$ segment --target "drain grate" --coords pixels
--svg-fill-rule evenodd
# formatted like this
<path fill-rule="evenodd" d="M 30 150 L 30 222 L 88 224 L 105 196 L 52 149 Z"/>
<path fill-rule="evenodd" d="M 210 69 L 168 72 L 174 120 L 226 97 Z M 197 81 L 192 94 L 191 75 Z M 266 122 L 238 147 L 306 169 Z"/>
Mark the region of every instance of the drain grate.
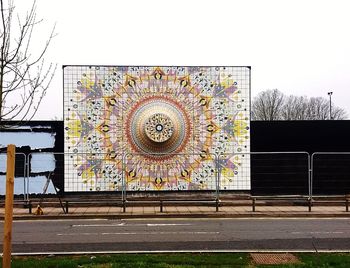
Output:
<path fill-rule="evenodd" d="M 297 257 L 290 253 L 252 253 L 250 254 L 255 264 L 267 264 L 265 265 L 272 264 L 293 264 L 300 263 L 300 262 Z"/>

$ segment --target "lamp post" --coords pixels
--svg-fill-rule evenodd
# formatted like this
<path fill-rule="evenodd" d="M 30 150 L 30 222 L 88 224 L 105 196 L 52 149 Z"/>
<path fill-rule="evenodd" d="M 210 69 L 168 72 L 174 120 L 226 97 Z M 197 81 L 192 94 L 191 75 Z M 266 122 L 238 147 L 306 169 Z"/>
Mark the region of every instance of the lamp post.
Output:
<path fill-rule="evenodd" d="M 329 110 L 330 112 L 329 116 L 330 120 L 334 119 L 332 117 L 332 104 L 331 99 L 333 92 L 328 92 L 329 98 L 329 108 L 330 106 Z"/>

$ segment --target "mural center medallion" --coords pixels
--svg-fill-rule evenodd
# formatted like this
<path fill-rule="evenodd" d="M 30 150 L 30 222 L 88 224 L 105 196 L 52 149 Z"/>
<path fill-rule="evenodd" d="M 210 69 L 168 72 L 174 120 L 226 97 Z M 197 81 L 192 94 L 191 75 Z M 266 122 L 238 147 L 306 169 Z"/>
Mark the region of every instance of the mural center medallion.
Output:
<path fill-rule="evenodd" d="M 171 119 L 166 115 L 162 113 L 157 113 L 153 115 L 146 121 L 144 129 L 146 134 L 148 138 L 154 142 L 159 143 L 160 143 L 164 142 L 168 140 L 172 137 L 174 130 L 174 125 Z"/>
<path fill-rule="evenodd" d="M 126 135 L 131 146 L 132 146 L 136 153 L 146 153 L 145 157 L 155 161 L 171 157 L 172 154 L 181 152 L 186 145 L 192 133 L 191 130 L 191 124 L 189 116 L 183 106 L 176 101 L 163 96 L 153 96 L 142 99 L 131 108 L 126 121 Z"/>

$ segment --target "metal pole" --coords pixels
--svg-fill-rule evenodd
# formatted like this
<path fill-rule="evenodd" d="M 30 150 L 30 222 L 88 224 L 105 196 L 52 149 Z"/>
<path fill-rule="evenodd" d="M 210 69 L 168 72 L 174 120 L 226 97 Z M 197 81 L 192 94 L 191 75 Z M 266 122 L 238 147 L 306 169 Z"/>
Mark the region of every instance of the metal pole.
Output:
<path fill-rule="evenodd" d="M 334 119 L 332 117 L 332 104 L 331 99 L 333 92 L 328 92 L 329 98 L 330 103 L 329 101 L 330 111 L 330 115 L 329 116 L 330 120 Z"/>
<path fill-rule="evenodd" d="M 25 154 L 21 155 L 23 154 L 20 155 L 24 156 L 24 160 L 23 173 L 23 201 L 26 202 L 26 195 L 27 197 L 26 188 L 26 167 L 27 163 L 26 160 L 26 156 Z"/>
<path fill-rule="evenodd" d="M 218 213 L 219 207 L 218 208 L 219 198 L 219 183 L 220 177 L 219 160 L 219 156 L 215 154 L 214 155 L 216 169 L 215 173 L 215 177 L 216 183 L 215 181 L 216 187 L 216 195 L 215 199 L 216 205 L 216 210 Z"/>

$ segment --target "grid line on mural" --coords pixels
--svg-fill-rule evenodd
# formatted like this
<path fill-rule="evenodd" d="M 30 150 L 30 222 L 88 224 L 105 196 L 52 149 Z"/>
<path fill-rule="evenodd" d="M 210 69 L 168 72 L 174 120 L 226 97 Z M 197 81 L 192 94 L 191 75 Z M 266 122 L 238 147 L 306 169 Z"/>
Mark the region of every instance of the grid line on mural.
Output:
<path fill-rule="evenodd" d="M 65 191 L 117 191 L 121 189 L 121 177 L 124 172 L 127 190 L 215 190 L 212 171 L 219 167 L 221 178 L 220 185 L 223 190 L 250 190 L 250 156 L 240 154 L 250 151 L 250 69 L 246 67 L 183 67 L 127 66 L 65 66 L 64 71 L 64 91 L 65 153 L 72 153 L 77 155 L 65 159 Z M 125 164 L 121 159 L 126 153 L 134 158 Z M 228 155 L 216 164 L 214 155 Z M 103 159 L 88 156 L 89 154 L 98 155 L 106 154 Z M 177 167 L 169 173 L 165 167 L 170 165 Z M 149 166 L 154 167 L 154 171 L 149 172 Z M 206 178 L 206 183 L 197 177 Z"/>

